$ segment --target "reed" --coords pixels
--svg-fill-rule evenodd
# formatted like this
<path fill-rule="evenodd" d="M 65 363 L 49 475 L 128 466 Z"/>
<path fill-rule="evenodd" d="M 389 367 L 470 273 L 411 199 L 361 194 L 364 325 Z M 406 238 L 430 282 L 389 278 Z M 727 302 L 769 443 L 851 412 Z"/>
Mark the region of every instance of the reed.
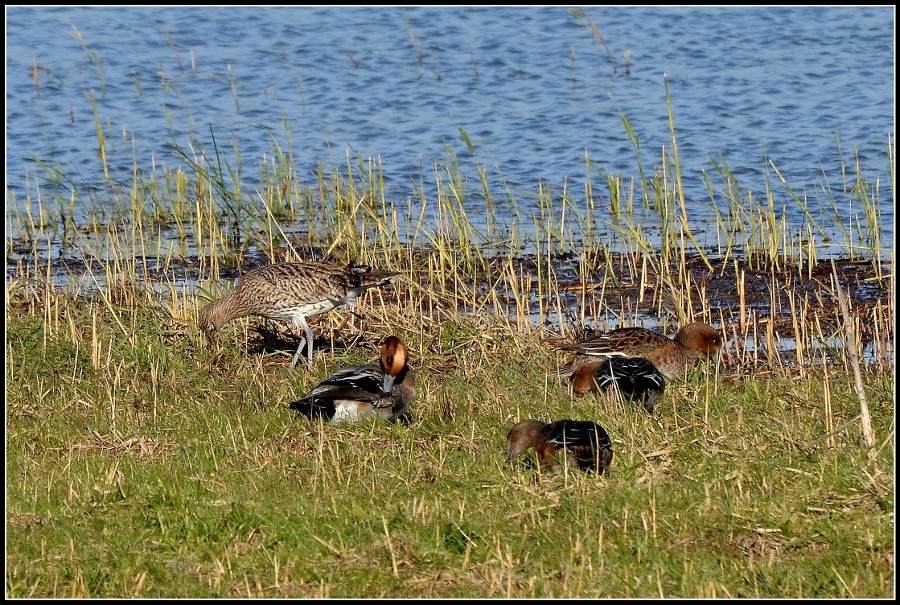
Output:
<path fill-rule="evenodd" d="M 605 39 L 600 32 L 598 27 L 581 9 L 569 9 L 569 13 L 574 17 L 577 22 L 591 31 L 593 43 L 600 42 L 604 48 L 612 69 L 613 75 L 617 71 L 616 66 L 616 62 L 612 52 Z M 573 80 L 574 78 L 574 49 L 573 51 Z"/>
<path fill-rule="evenodd" d="M 457 131 L 473 163 L 468 167 L 452 145 L 403 193 L 385 185 L 396 180 L 380 159 L 350 152 L 301 179 L 287 119 L 252 175 L 238 143 L 211 129 L 207 139 L 171 145 L 176 165 L 144 161 L 132 133 L 115 134 L 92 96 L 99 154 L 95 174 L 76 178 L 39 159 L 20 190 L 7 184 L 7 223 L 8 593 L 12 596 L 340 596 L 530 597 L 890 596 L 892 586 L 894 250 L 884 249 L 883 184 L 862 174 L 858 158 L 842 164 L 844 180 L 813 197 L 790 186 L 773 160 L 764 185 L 740 183 L 723 159 L 699 175 L 683 174 L 673 111 L 666 90 L 671 142 L 651 164 L 621 108 L 621 122 L 635 150 L 635 178 L 608 172 L 585 154 L 585 181 L 513 191 L 485 144 Z M 322 364 L 309 372 L 284 373 L 289 346 L 250 318 L 235 322 L 218 353 L 204 343 L 195 325 L 198 307 L 231 287 L 231 278 L 260 263 L 300 259 L 369 263 L 403 274 L 391 290 L 366 292 L 356 313 L 334 312 L 314 319 Z M 658 417 L 571 396 L 547 371 L 562 360 L 543 337 L 577 337 L 586 330 L 645 324 L 667 331 L 696 317 L 719 326 L 730 341 L 717 360 L 668 390 Z M 295 419 L 283 407 L 339 365 L 367 362 L 385 333 L 401 334 L 422 377 L 412 426 L 322 427 Z M 513 422 L 530 416 L 601 418 L 616 440 L 613 472 L 600 481 L 569 470 L 552 477 L 533 466 L 502 466 L 502 439 Z M 704 242 L 684 196 L 683 181 L 702 178 L 712 219 Z M 865 451 L 846 430 L 859 414 L 847 401 L 866 400 L 875 437 Z M 805 213 L 803 225 L 789 227 L 788 203 Z M 842 223 L 847 199 L 859 209 L 853 224 Z M 851 295 L 846 317 L 836 309 L 840 294 Z M 406 25 L 421 64 L 426 54 Z M 893 149 L 889 139 L 890 190 L 893 199 Z M 105 187 L 102 199 L 88 184 L 99 180 Z M 230 73 L 236 107 L 240 91 Z"/>
<path fill-rule="evenodd" d="M 101 92 L 101 96 L 105 95 L 106 88 L 103 67 L 103 59 L 98 52 L 89 48 L 83 35 L 74 24 L 71 24 L 71 29 L 70 36 L 80 44 L 89 62 L 96 66 L 98 82 Z"/>
<path fill-rule="evenodd" d="M 863 376 L 879 446 L 871 462 L 843 426 L 855 416 L 850 371 L 830 363 L 807 382 L 785 377 L 746 381 L 720 374 L 670 386 L 657 419 L 622 405 L 602 411 L 591 397 L 570 399 L 563 385 L 541 375 L 555 356 L 508 314 L 471 315 L 448 307 L 438 322 L 415 316 L 432 294 L 400 284 L 394 298 L 364 300 L 365 320 L 352 317 L 344 330 L 361 331 L 357 347 L 326 352 L 330 366 L 369 359 L 381 333 L 398 333 L 408 342 L 422 378 L 412 425 L 321 426 L 287 414 L 286 402 L 321 379 L 329 368 L 284 375 L 284 360 L 226 348 L 216 360 L 186 328 L 189 322 L 168 311 L 192 308 L 192 291 L 110 295 L 110 304 L 51 287 L 35 292 L 21 282 L 8 286 L 7 380 L 9 416 L 9 594 L 76 596 L 309 596 L 394 595 L 566 597 L 611 596 L 850 596 L 883 596 L 890 593 L 893 476 L 890 444 L 891 386 L 868 371 Z M 602 481 L 567 468 L 557 475 L 543 473 L 526 459 L 511 467 L 501 463 L 504 431 L 521 417 L 600 417 L 614 439 L 616 458 Z M 320 332 L 337 338 L 338 317 L 324 316 Z M 846 588 L 833 574 L 835 557 L 849 580 Z M 856 467 L 869 473 L 861 484 Z M 143 549 L 134 550 L 136 530 Z"/>

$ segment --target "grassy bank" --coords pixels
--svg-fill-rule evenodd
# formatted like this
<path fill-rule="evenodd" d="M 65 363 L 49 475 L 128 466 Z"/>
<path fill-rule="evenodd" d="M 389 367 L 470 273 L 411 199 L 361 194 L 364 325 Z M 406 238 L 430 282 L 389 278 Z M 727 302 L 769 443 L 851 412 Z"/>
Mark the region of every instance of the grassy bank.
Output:
<path fill-rule="evenodd" d="M 357 596 L 884 597 L 893 595 L 894 476 L 893 369 L 865 366 L 864 381 L 878 443 L 868 453 L 859 438 L 858 405 L 846 364 L 807 368 L 806 381 L 785 372 L 751 380 L 718 364 L 703 366 L 685 383 L 672 385 L 653 419 L 639 409 L 570 398 L 563 384 L 545 375 L 559 354 L 497 314 L 466 315 L 447 309 L 431 322 L 418 314 L 420 290 L 405 282 L 379 296 L 368 295 L 341 331 L 337 312 L 313 321 L 322 346 L 313 371 L 287 369 L 292 343 L 254 332 L 255 320 L 233 324 L 220 350 L 205 344 L 188 315 L 172 314 L 170 298 L 150 291 L 110 291 L 105 298 L 12 286 L 7 290 L 7 595 L 61 597 Z M 338 366 L 374 359 L 378 339 L 389 332 L 406 338 L 420 376 L 411 426 L 376 423 L 340 428 L 309 423 L 286 406 Z M 502 462 L 505 433 L 519 418 L 594 418 L 607 428 L 616 443 L 613 467 L 602 479 L 578 472 L 542 475 L 527 457 L 508 467 Z"/>
<path fill-rule="evenodd" d="M 723 161 L 709 174 L 681 175 L 676 151 L 645 167 L 626 116 L 621 119 L 635 146 L 637 179 L 606 172 L 585 157 L 586 182 L 569 191 L 495 189 L 501 167 L 484 162 L 464 131 L 458 134 L 473 158 L 477 179 L 471 180 L 452 151 L 405 197 L 386 186 L 381 162 L 348 154 L 345 165 L 300 177 L 288 144 L 274 143 L 255 180 L 242 175 L 240 151 L 172 145 L 178 161 L 115 171 L 122 152 L 106 144 L 121 135 L 126 154 L 143 147 L 96 116 L 103 188 L 67 178 L 43 164 L 41 178 L 7 189 L 6 375 L 7 597 L 894 597 L 894 253 L 882 244 L 883 183 L 862 174 L 851 159 L 840 167 L 847 178 L 810 199 L 775 175 L 761 190 L 739 183 Z M 562 359 L 544 338 L 637 323 L 673 330 L 692 318 L 719 326 L 729 343 L 718 359 L 668 389 L 654 417 L 630 406 L 569 397 L 565 385 L 547 374 Z M 394 288 L 367 292 L 357 308 L 311 319 L 317 342 L 314 368 L 288 369 L 296 341 L 252 318 L 230 324 L 214 348 L 197 331 L 197 310 L 250 268 L 270 262 L 295 259 L 365 262 L 402 273 Z M 340 366 L 374 360 L 379 340 L 392 332 L 407 341 L 419 378 L 409 427 L 375 423 L 332 428 L 300 418 L 286 406 Z M 613 437 L 615 457 L 609 474 L 541 473 L 529 457 L 503 464 L 506 431 L 529 416 L 547 421 L 569 417 L 599 421 Z M 713 220 L 698 226 L 682 191 L 683 177 L 706 182 Z M 867 448 L 860 439 L 860 395 L 867 401 L 876 441 Z M 853 357 L 862 358 L 862 394 L 854 390 Z M 865 210 L 854 223 L 840 223 L 847 204 Z M 838 287 L 850 297 L 849 323 L 838 307 Z M 788 224 L 799 206 L 807 218 L 800 228 Z M 820 253 L 837 249 L 835 266 Z"/>

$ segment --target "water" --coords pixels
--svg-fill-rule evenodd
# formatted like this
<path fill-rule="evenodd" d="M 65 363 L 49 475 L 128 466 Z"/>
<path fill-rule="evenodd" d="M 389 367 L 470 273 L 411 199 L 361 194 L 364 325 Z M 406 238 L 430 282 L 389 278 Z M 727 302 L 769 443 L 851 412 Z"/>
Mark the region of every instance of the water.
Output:
<path fill-rule="evenodd" d="M 450 149 L 477 191 L 476 163 L 489 167 L 493 191 L 504 190 L 495 164 L 514 196 L 537 192 L 538 180 L 560 193 L 566 183 L 577 197 L 587 177 L 586 156 L 603 170 L 638 178 L 637 161 L 619 112 L 625 113 L 639 138 L 643 163 L 652 172 L 671 143 L 663 73 L 667 76 L 690 219 L 701 222 L 710 214 L 702 170 L 712 171 L 712 161 L 725 160 L 742 185 L 763 196 L 768 184 L 794 224 L 804 224 L 804 214 L 781 187 L 769 160 L 816 211 L 830 186 L 845 227 L 859 209 L 851 194 L 842 192 L 841 158 L 851 168 L 856 154 L 867 181 L 881 180 L 882 244 L 892 248 L 894 215 L 889 187 L 888 139 L 894 140 L 894 7 L 769 7 L 727 8 L 587 7 L 581 19 L 561 7 L 343 8 L 17 7 L 7 8 L 7 199 L 22 203 L 38 183 L 53 188 L 42 162 L 82 185 L 103 186 L 91 95 L 109 137 L 111 173 L 127 183 L 135 160 L 143 170 L 183 162 L 172 148 L 193 146 L 213 155 L 213 140 L 233 163 L 233 145 L 240 149 L 244 183 L 253 186 L 259 164 L 274 142 L 293 150 L 303 179 L 310 181 L 318 162 L 341 169 L 348 153 L 381 158 L 389 195 L 408 196 L 413 183 L 431 183 L 435 161 L 446 161 Z M 472 157 L 459 131 L 467 132 L 479 157 Z M 31 71 L 38 65 L 39 94 Z M 630 51 L 630 74 L 625 69 L 625 51 Z"/>

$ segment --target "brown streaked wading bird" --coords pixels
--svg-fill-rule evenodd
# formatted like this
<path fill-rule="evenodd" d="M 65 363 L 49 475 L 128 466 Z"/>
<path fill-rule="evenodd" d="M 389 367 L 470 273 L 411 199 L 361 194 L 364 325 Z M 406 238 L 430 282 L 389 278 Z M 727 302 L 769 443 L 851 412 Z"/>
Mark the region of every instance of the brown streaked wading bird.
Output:
<path fill-rule="evenodd" d="M 672 380 L 683 377 L 694 365 L 700 356 L 714 357 L 721 349 L 723 342 L 721 333 L 707 324 L 700 322 L 695 322 L 684 325 L 672 339 L 659 332 L 639 327 L 622 328 L 590 336 L 578 342 L 570 343 L 554 343 L 559 349 L 576 352 L 575 360 L 559 367 L 557 374 L 561 376 L 570 375 L 584 364 L 602 358 L 617 357 L 644 357 L 653 363 L 667 379 Z"/>
<path fill-rule="evenodd" d="M 378 270 L 364 265 L 351 264 L 341 267 L 315 262 L 283 262 L 260 267 L 243 275 L 231 293 L 203 307 L 199 314 L 200 326 L 210 339 L 215 339 L 219 329 L 230 321 L 250 315 L 257 315 L 268 319 L 285 322 L 295 331 L 303 330 L 300 343 L 291 363 L 291 368 L 296 366 L 304 346 L 308 346 L 308 365 L 312 365 L 314 336 L 305 318 L 328 312 L 343 304 L 352 304 L 359 294 L 370 288 L 387 285 L 398 273 Z"/>
<path fill-rule="evenodd" d="M 333 424 L 341 422 L 355 422 L 367 417 L 379 416 L 389 421 L 403 420 L 415 394 L 415 376 L 413 368 L 408 364 L 409 352 L 402 340 L 395 336 L 389 336 L 383 341 L 378 362 L 344 368 L 334 373 L 297 401 L 291 403 L 290 407 L 313 419 L 320 417 Z"/>
<path fill-rule="evenodd" d="M 620 357 L 614 356 L 602 360 L 590 361 L 581 366 L 572 374 L 571 380 L 572 394 L 577 395 L 591 391 L 596 393 L 607 392 L 617 392 L 627 399 L 639 401 L 648 413 L 652 414 L 665 388 L 665 380 L 663 374 L 648 359 L 640 357 Z"/>
<path fill-rule="evenodd" d="M 534 448 L 541 466 L 557 471 L 562 464 L 576 465 L 583 470 L 594 471 L 600 474 L 610 465 L 613 457 L 611 440 L 603 427 L 591 421 L 560 420 L 548 424 L 534 419 L 528 419 L 517 424 L 508 432 L 507 441 L 506 462 L 510 463 L 513 459 L 529 449 Z"/>

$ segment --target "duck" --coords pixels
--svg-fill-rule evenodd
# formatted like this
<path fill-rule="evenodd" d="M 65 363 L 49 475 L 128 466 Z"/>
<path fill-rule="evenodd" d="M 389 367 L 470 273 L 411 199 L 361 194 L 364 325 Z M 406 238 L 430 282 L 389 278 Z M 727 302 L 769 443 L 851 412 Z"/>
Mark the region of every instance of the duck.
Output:
<path fill-rule="evenodd" d="M 336 371 L 298 400 L 288 405 L 311 419 L 321 418 L 332 424 L 356 422 L 368 417 L 379 417 L 391 422 L 407 420 L 407 412 L 415 393 L 415 371 L 409 364 L 409 350 L 399 337 L 393 335 L 385 338 L 380 348 L 380 353 L 378 362 L 346 367 Z"/>
<path fill-rule="evenodd" d="M 555 343 L 558 349 L 575 352 L 576 356 L 573 361 L 560 366 L 557 373 L 561 376 L 571 375 L 583 365 L 597 358 L 624 357 L 642 357 L 647 359 L 669 380 L 676 380 L 685 376 L 701 356 L 714 357 L 719 353 L 723 343 L 722 335 L 714 327 L 702 322 L 692 322 L 683 326 L 672 339 L 657 331 L 639 327 L 626 327 L 594 335 L 575 343 Z"/>
<path fill-rule="evenodd" d="M 592 471 L 602 474 L 611 463 L 613 456 L 611 439 L 603 427 L 591 421 L 565 419 L 547 423 L 534 419 L 528 419 L 520 422 L 510 429 L 507 438 L 506 462 L 510 463 L 517 457 L 529 449 L 534 448 L 541 466 L 557 472 L 563 464 L 572 465 L 586 471 Z"/>
<path fill-rule="evenodd" d="M 287 323 L 293 330 L 304 332 L 292 361 L 291 369 L 298 364 L 303 348 L 307 347 L 309 367 L 312 366 L 314 342 L 313 333 L 306 320 L 310 317 L 325 313 L 345 304 L 352 304 L 360 294 L 369 289 L 389 284 L 399 273 L 374 269 L 370 266 L 351 263 L 346 266 L 336 266 L 318 262 L 280 262 L 260 267 L 245 274 L 231 293 L 204 306 L 199 313 L 199 326 L 212 341 L 222 326 L 238 318 L 253 315 Z"/>
<path fill-rule="evenodd" d="M 650 360 L 640 357 L 610 357 L 597 361 L 590 361 L 579 367 L 571 376 L 572 393 L 577 396 L 587 392 L 617 392 L 627 399 L 641 403 L 646 411 L 652 414 L 665 389 L 665 379 L 663 374 Z"/>

